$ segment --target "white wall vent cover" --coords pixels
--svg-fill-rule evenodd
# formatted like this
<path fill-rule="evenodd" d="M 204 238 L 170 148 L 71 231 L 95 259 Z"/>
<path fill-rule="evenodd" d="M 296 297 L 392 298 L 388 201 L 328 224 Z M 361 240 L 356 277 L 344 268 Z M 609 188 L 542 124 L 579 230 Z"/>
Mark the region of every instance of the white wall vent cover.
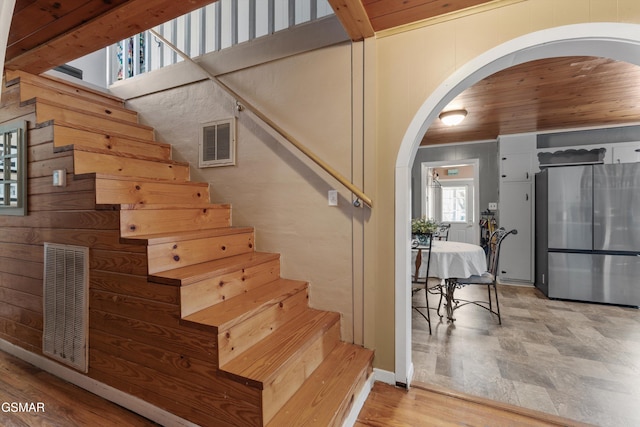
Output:
<path fill-rule="evenodd" d="M 200 132 L 199 149 L 199 168 L 219 166 L 235 165 L 235 153 L 236 149 L 235 128 L 235 118 L 232 118 L 204 124 Z"/>
<path fill-rule="evenodd" d="M 88 372 L 88 318 L 89 248 L 83 247 L 45 243 L 44 284 L 44 308 L 43 353 L 82 372 Z"/>

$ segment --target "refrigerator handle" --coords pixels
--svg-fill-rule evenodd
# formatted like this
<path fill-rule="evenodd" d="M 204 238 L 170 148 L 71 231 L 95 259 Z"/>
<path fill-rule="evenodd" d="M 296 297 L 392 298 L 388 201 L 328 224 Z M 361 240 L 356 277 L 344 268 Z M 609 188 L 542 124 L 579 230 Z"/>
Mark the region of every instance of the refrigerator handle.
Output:
<path fill-rule="evenodd" d="M 529 199 L 529 195 L 527 192 L 525 195 L 525 200 L 528 201 Z"/>

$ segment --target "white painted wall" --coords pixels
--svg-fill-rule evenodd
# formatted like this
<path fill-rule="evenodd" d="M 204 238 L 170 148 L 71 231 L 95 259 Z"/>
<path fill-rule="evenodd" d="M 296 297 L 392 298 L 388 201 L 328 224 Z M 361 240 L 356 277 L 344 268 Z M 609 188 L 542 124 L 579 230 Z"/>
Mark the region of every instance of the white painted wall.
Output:
<path fill-rule="evenodd" d="M 75 60 L 68 63 L 68 65 L 75 67 L 83 71 L 83 81 L 103 88 L 107 88 L 107 63 L 106 48 L 105 48 Z"/>

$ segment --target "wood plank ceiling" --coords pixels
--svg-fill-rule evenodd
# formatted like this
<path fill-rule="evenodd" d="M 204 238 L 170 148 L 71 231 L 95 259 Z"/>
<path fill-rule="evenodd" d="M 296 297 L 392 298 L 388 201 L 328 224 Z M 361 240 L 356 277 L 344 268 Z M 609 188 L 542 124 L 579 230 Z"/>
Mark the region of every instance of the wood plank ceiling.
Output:
<path fill-rule="evenodd" d="M 460 125 L 448 127 L 438 119 L 431 125 L 422 141 L 422 145 L 495 139 L 498 135 L 581 127 L 593 127 L 640 122 L 640 67 L 633 64 L 595 57 L 561 57 L 528 62 L 493 74 L 464 91 L 451 102 L 445 110 L 463 108 L 468 111 L 468 115 Z"/>
<path fill-rule="evenodd" d="M 500 134 L 636 122 L 640 121 L 640 107 L 637 102 L 640 83 L 640 73 L 635 65 L 597 58 L 572 57 L 543 60 L 516 66 L 489 77 L 463 92 L 453 103 L 470 111 L 462 125 L 448 128 L 438 121 L 431 126 L 422 144 L 436 144 L 496 138 Z M 5 67 L 38 74 L 215 1 L 215 0 L 17 0 L 10 30 Z M 355 41 L 374 36 L 379 32 L 494 2 L 497 0 L 328 0 L 350 37 Z"/>
<path fill-rule="evenodd" d="M 90 53 L 211 3 L 216 0 L 25 0 L 17 0 L 9 33 L 5 63 L 6 69 L 19 70 L 38 74 Z"/>

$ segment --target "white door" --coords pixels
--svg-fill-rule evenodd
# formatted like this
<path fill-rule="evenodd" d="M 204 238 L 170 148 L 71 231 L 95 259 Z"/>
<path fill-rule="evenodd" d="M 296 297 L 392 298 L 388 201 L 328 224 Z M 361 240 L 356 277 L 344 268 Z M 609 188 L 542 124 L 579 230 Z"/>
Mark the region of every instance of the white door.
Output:
<path fill-rule="evenodd" d="M 447 182 L 442 185 L 441 196 L 439 221 L 451 225 L 449 232 L 448 240 L 458 242 L 473 243 L 477 240 L 475 237 L 473 207 L 473 193 L 474 187 L 472 182 Z"/>
<path fill-rule="evenodd" d="M 458 160 L 429 162 L 422 163 L 422 215 L 440 222 L 451 224 L 448 240 L 475 244 L 479 244 L 480 238 L 479 215 L 479 159 Z M 433 171 L 437 168 L 462 168 L 471 167 L 474 171 L 464 179 L 434 179 Z"/>

